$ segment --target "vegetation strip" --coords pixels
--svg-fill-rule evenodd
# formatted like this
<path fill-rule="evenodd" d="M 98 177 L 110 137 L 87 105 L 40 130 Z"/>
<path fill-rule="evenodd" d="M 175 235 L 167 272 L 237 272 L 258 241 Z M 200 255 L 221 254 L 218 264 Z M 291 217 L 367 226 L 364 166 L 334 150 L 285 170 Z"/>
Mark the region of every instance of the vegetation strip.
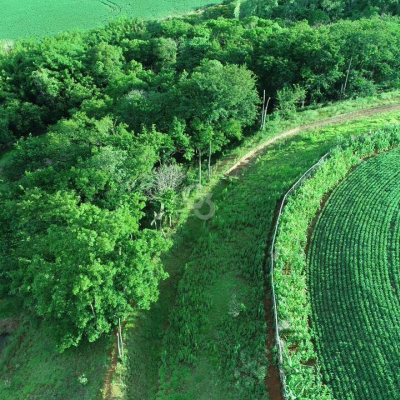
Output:
<path fill-rule="evenodd" d="M 308 323 L 311 318 L 311 309 L 307 295 L 306 272 L 306 259 L 305 255 L 308 230 L 317 211 L 326 193 L 336 186 L 339 181 L 344 178 L 352 166 L 359 165 L 363 158 L 373 155 L 377 152 L 386 151 L 400 144 L 400 137 L 398 125 L 377 132 L 371 135 L 366 135 L 358 140 L 342 143 L 340 147 L 333 150 L 330 157 L 312 179 L 305 182 L 289 200 L 282 216 L 276 243 L 276 264 L 274 274 L 278 305 L 278 327 L 282 341 L 283 366 L 287 379 L 288 399 L 294 399 L 299 395 L 308 397 L 327 398 L 332 398 L 331 392 L 323 384 L 322 376 L 319 371 L 320 364 L 315 362 L 318 358 L 313 347 L 312 341 L 314 337 L 308 328 Z M 347 398 L 355 388 L 348 387 L 346 392 L 334 393 L 341 398 Z M 318 335 L 317 340 L 318 350 L 326 344 Z M 323 360 L 323 371 L 327 361 Z M 343 366 L 337 366 L 339 372 Z M 344 375 L 342 379 L 349 379 Z M 315 269 L 315 274 L 320 273 Z"/>
<path fill-rule="evenodd" d="M 324 378 L 332 388 L 334 397 L 345 399 L 356 398 L 397 399 L 400 387 L 398 365 L 400 337 L 398 333 L 399 285 L 398 265 L 399 243 L 399 227 L 398 220 L 400 199 L 399 170 L 400 152 L 398 148 L 375 156 L 360 165 L 336 187 L 326 203 L 314 229 L 307 258 L 310 294 L 313 313 L 313 325 Z"/>
<path fill-rule="evenodd" d="M 285 370 L 282 341 L 279 332 L 280 328 L 278 320 L 278 315 L 277 298 L 275 290 L 274 272 L 275 266 L 275 260 L 276 256 L 275 251 L 275 245 L 281 217 L 289 197 L 303 184 L 305 180 L 310 178 L 310 177 L 325 161 L 329 155 L 327 152 L 316 164 L 312 166 L 298 179 L 284 196 L 281 202 L 275 224 L 273 230 L 273 234 L 270 251 L 270 267 L 271 291 L 274 326 L 275 338 L 275 342 L 278 349 L 278 363 L 279 373 L 282 385 L 285 400 L 291 398 L 290 389 L 287 385 Z"/>

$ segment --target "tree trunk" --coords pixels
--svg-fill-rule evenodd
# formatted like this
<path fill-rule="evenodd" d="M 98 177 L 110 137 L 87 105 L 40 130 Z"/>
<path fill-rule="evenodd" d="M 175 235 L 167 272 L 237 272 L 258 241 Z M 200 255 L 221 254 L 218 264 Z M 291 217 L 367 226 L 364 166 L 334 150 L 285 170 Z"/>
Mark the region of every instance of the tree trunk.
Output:
<path fill-rule="evenodd" d="M 271 97 L 269 97 L 267 101 L 267 102 L 263 115 L 263 123 L 262 130 L 266 129 L 265 128 L 266 118 L 268 110 L 269 104 Z"/>
<path fill-rule="evenodd" d="M 265 99 L 266 95 L 265 94 L 265 89 L 263 92 L 263 103 L 261 113 L 261 128 L 263 131 L 264 124 L 264 120 L 265 104 Z"/>
<path fill-rule="evenodd" d="M 208 178 L 210 181 L 211 173 L 211 159 L 212 145 L 210 140 L 209 145 L 209 149 L 208 166 Z"/>
<path fill-rule="evenodd" d="M 343 89 L 343 97 L 345 97 L 345 93 L 347 85 L 350 72 L 352 61 L 352 56 L 349 63 L 349 66 L 347 71 L 346 78 Z"/>
<path fill-rule="evenodd" d="M 202 154 L 201 149 L 197 150 L 199 151 L 199 184 L 202 185 L 202 159 L 201 161 Z"/>
<path fill-rule="evenodd" d="M 120 341 L 119 336 L 119 332 L 117 332 L 117 338 L 118 354 L 119 358 L 122 358 L 121 352 Z"/>
<path fill-rule="evenodd" d="M 119 335 L 120 345 L 120 358 L 122 359 L 124 355 L 124 349 L 122 336 L 122 332 L 120 318 L 119 320 L 119 333 L 118 337 Z"/>

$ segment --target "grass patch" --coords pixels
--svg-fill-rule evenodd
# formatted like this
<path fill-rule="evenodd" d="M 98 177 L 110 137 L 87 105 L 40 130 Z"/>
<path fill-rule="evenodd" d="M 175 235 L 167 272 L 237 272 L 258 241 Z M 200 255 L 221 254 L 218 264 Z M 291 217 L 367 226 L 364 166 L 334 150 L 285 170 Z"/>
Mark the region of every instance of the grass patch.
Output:
<path fill-rule="evenodd" d="M 25 321 L 20 325 L 19 329 L 8 337 L 6 346 L 0 358 L 0 399 L 5 400 L 11 399 L 15 400 L 38 399 L 94 399 L 100 397 L 103 381 L 98 378 L 104 376 L 109 362 L 106 350 L 110 347 L 110 339 L 104 338 L 93 344 L 82 345 L 77 348 L 67 350 L 62 355 L 57 352 L 50 328 L 43 324 L 36 326 Z"/>

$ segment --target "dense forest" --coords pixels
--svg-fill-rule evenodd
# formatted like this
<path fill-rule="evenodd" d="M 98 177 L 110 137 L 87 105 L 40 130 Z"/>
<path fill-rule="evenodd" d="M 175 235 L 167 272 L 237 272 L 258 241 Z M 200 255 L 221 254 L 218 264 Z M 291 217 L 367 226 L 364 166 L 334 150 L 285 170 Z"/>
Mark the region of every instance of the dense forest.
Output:
<path fill-rule="evenodd" d="M 5 150 L 14 145 L 12 156 L 3 168 L 0 189 L 0 292 L 22 298 L 26 312 L 55 323 L 61 350 L 77 344 L 84 338 L 93 341 L 112 329 L 136 308 L 148 308 L 157 298 L 159 281 L 168 278 L 159 261 L 159 255 L 170 245 L 166 235 L 155 227 L 163 222 L 152 218 L 162 206 L 165 226 L 174 223 L 179 208 L 181 187 L 186 183 L 203 182 L 211 161 L 259 127 L 263 93 L 270 100 L 270 111 L 274 110 L 273 118 L 284 118 L 300 108 L 357 96 L 365 96 L 400 86 L 400 21 L 396 16 L 399 2 L 389 1 L 250 1 L 228 2 L 199 14 L 162 21 L 119 20 L 104 28 L 84 33 L 67 33 L 39 41 L 31 40 L 3 44 L 0 59 L 0 145 Z"/>
<path fill-rule="evenodd" d="M 279 19 L 289 21 L 307 20 L 311 25 L 320 24 L 331 22 L 336 22 L 341 19 L 357 19 L 365 17 L 371 17 L 384 14 L 389 15 L 398 15 L 400 8 L 398 1 L 392 0 L 383 1 L 379 0 L 339 0 L 335 1 L 327 0 L 229 0 L 225 3 L 230 6 L 229 12 L 233 12 L 236 17 L 244 17 L 254 15 L 264 18 L 273 19 Z"/>

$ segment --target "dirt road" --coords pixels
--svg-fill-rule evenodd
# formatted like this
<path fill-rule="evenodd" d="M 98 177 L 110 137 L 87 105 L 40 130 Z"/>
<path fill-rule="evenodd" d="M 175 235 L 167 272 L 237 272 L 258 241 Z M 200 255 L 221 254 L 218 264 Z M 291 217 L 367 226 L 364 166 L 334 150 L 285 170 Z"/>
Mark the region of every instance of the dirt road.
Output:
<path fill-rule="evenodd" d="M 332 125 L 339 125 L 359 119 L 397 111 L 400 111 L 400 103 L 393 103 L 395 104 L 384 105 L 372 108 L 360 110 L 335 116 L 298 126 L 289 130 L 283 132 L 272 138 L 265 141 L 244 155 L 232 166 L 225 172 L 225 175 L 230 176 L 238 176 L 251 160 L 255 158 L 267 147 L 280 140 L 294 136 L 309 130 L 316 129 Z"/>

